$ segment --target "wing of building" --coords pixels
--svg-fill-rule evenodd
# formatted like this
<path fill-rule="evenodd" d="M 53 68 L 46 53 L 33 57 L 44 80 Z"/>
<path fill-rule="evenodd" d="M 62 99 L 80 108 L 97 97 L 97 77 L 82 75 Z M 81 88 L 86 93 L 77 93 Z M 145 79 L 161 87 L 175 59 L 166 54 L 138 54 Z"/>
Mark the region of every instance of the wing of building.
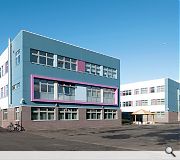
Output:
<path fill-rule="evenodd" d="M 10 42 L 7 48 L 0 56 L 0 87 L 1 91 L 0 100 L 1 113 L 0 116 L 1 126 L 6 127 L 11 122 L 15 123 L 19 121 L 27 129 L 53 129 L 57 128 L 94 126 L 121 125 L 119 92 L 120 84 L 120 60 L 69 44 L 63 42 L 25 31 L 20 31 L 18 35 Z"/>
<path fill-rule="evenodd" d="M 123 113 L 123 117 L 133 112 L 137 111 L 141 109 L 152 112 L 155 112 L 155 122 L 177 122 L 180 118 L 180 84 L 177 82 L 171 79 L 167 78 L 162 78 L 164 79 L 158 79 L 154 80 L 144 81 L 134 83 L 124 84 L 121 85 L 121 109 Z M 142 115 L 140 119 L 144 118 Z"/>

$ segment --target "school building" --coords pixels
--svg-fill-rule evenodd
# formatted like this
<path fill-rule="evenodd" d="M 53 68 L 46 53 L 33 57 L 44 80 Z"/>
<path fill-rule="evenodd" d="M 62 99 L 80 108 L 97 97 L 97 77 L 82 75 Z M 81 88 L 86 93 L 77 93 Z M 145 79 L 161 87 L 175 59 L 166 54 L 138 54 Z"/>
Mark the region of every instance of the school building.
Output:
<path fill-rule="evenodd" d="M 119 94 L 120 90 L 120 60 L 79 47 L 56 40 L 39 35 L 26 31 L 20 31 L 16 37 L 12 40 L 9 39 L 8 46 L 0 56 L 0 126 L 5 127 L 11 122 L 15 123 L 19 123 L 26 129 L 51 129 L 70 128 L 93 127 L 102 127 L 115 125 L 120 126 L 121 124 L 120 98 Z"/>

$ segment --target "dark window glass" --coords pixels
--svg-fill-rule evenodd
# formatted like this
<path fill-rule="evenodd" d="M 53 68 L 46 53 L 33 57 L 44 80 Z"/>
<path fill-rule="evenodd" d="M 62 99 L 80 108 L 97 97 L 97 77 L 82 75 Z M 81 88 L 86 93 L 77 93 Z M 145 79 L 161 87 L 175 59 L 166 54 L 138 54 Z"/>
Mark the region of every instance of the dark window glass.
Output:
<path fill-rule="evenodd" d="M 75 71 L 76 69 L 76 64 L 71 64 L 71 69 Z"/>
<path fill-rule="evenodd" d="M 65 62 L 65 67 L 66 69 L 70 69 L 70 63 L 69 62 Z"/>
<path fill-rule="evenodd" d="M 46 56 L 46 52 L 40 51 L 39 54 L 43 56 Z"/>
<path fill-rule="evenodd" d="M 41 84 L 41 92 L 47 92 L 47 84 Z"/>
<path fill-rule="evenodd" d="M 31 62 L 38 63 L 38 56 L 34 55 L 31 55 L 30 60 Z"/>
<path fill-rule="evenodd" d="M 58 61 L 58 67 L 63 68 L 63 66 L 64 62 L 60 61 Z"/>
<path fill-rule="evenodd" d="M 51 59 L 47 59 L 47 65 L 53 66 L 53 61 L 55 60 Z"/>
<path fill-rule="evenodd" d="M 69 95 L 70 94 L 69 89 L 70 88 L 66 86 L 64 87 L 65 91 L 65 95 Z"/>
<path fill-rule="evenodd" d="M 46 57 L 41 57 L 40 55 L 39 59 L 39 63 L 42 64 L 46 64 Z"/>

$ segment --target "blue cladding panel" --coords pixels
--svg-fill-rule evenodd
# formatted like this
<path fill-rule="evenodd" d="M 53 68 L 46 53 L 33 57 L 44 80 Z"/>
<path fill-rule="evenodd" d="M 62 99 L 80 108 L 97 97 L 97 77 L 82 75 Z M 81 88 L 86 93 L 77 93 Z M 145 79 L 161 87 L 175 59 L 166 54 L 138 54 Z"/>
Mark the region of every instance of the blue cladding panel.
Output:
<path fill-rule="evenodd" d="M 12 102 L 13 106 L 16 106 L 20 105 L 20 101 L 22 97 L 23 99 L 23 81 L 22 77 L 23 73 L 22 67 L 23 65 L 22 61 L 23 63 L 23 56 L 22 52 L 23 54 L 22 45 L 22 32 L 20 32 L 15 38 L 12 42 L 11 45 L 12 43 L 12 85 L 16 84 L 20 82 L 20 88 L 16 89 L 17 90 L 12 90 Z M 20 64 L 18 65 L 16 65 L 16 53 L 19 49 L 20 51 Z"/>
<path fill-rule="evenodd" d="M 177 93 L 177 89 L 180 89 L 179 83 L 176 82 L 170 79 L 167 79 L 168 92 L 167 101 L 168 106 L 169 110 L 170 111 L 172 112 L 173 111 L 177 112 L 178 110 L 178 102 Z"/>
<path fill-rule="evenodd" d="M 115 86 L 119 88 L 120 88 L 120 77 L 119 73 L 120 69 L 120 61 L 117 59 L 100 54 L 87 50 L 70 45 L 57 41 L 47 38 L 40 36 L 24 31 L 23 32 L 23 85 L 26 87 L 23 87 L 23 97 L 28 105 L 37 105 L 37 103 L 31 102 L 30 99 L 30 75 L 33 74 L 50 77 L 60 78 L 70 80 L 80 81 L 83 82 L 99 84 L 111 86 Z M 64 56 L 81 60 L 109 67 L 114 68 L 118 70 L 118 78 L 116 79 L 112 79 L 104 77 L 99 76 L 91 75 L 87 73 L 82 73 L 51 67 L 41 66 L 43 65 L 32 64 L 30 61 L 30 48 L 31 48 L 44 51 L 51 53 L 58 54 Z M 41 105 L 55 105 L 53 104 L 49 104 L 46 103 Z M 42 103 L 38 103 L 39 106 Z"/>

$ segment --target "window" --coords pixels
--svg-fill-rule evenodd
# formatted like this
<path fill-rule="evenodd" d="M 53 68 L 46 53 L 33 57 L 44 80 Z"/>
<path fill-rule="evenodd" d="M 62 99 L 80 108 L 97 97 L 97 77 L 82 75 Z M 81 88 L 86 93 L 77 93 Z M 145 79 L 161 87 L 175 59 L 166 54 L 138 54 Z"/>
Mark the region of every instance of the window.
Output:
<path fill-rule="evenodd" d="M 139 93 L 139 89 L 135 89 L 134 92 L 135 95 L 138 95 Z"/>
<path fill-rule="evenodd" d="M 100 65 L 89 63 L 86 62 L 85 67 L 85 72 L 96 75 L 100 75 Z"/>
<path fill-rule="evenodd" d="M 19 65 L 20 63 L 20 48 L 15 54 L 16 65 Z"/>
<path fill-rule="evenodd" d="M 103 89 L 103 103 L 114 104 L 115 102 L 115 90 L 113 89 Z"/>
<path fill-rule="evenodd" d="M 141 94 L 145 94 L 149 91 L 148 90 L 147 88 L 141 88 Z"/>
<path fill-rule="evenodd" d="M 20 88 L 20 82 L 16 84 L 15 83 L 12 87 L 12 90 L 16 90 L 16 89 Z"/>
<path fill-rule="evenodd" d="M 163 86 L 157 86 L 157 92 L 164 92 L 165 91 L 165 87 Z"/>
<path fill-rule="evenodd" d="M 60 56 L 58 54 L 58 58 L 57 65 L 60 69 L 61 68 L 70 70 L 75 71 L 77 70 L 77 66 L 76 62 L 77 60 L 71 58 Z"/>
<path fill-rule="evenodd" d="M 117 77 L 117 70 L 112 68 L 104 67 L 103 68 L 103 76 L 110 78 L 112 78 L 116 79 Z"/>
<path fill-rule="evenodd" d="M 1 91 L 1 98 L 5 97 L 4 96 L 4 92 L 2 91 L 4 91 L 2 86 Z"/>
<path fill-rule="evenodd" d="M 32 109 L 31 107 L 31 120 L 55 120 L 55 108 L 48 108 L 44 107 L 38 108 L 33 107 Z"/>
<path fill-rule="evenodd" d="M 58 119 L 61 120 L 78 120 L 78 109 L 76 108 L 59 108 L 58 111 L 59 115 L 58 113 Z"/>
<path fill-rule="evenodd" d="M 61 100 L 75 100 L 75 85 L 67 83 L 59 83 L 58 86 L 58 99 Z"/>
<path fill-rule="evenodd" d="M 8 86 L 7 84 L 4 88 L 4 95 L 5 97 L 8 96 Z"/>
<path fill-rule="evenodd" d="M 8 60 L 5 64 L 5 74 L 8 73 Z"/>
<path fill-rule="evenodd" d="M 7 120 L 8 118 L 8 113 L 7 109 L 4 109 L 3 112 L 3 120 Z"/>
<path fill-rule="evenodd" d="M 86 119 L 91 120 L 98 120 L 102 119 L 102 110 L 100 109 L 87 109 L 86 112 Z"/>
<path fill-rule="evenodd" d="M 165 112 L 156 112 L 157 118 L 164 118 L 165 116 Z"/>
<path fill-rule="evenodd" d="M 1 66 L 1 77 L 4 76 L 4 66 Z"/>
<path fill-rule="evenodd" d="M 148 106 L 148 100 L 137 100 L 136 102 L 136 106 Z"/>
<path fill-rule="evenodd" d="M 151 105 L 164 105 L 165 104 L 165 100 L 163 99 L 151 99 Z"/>
<path fill-rule="evenodd" d="M 45 52 L 43 51 L 39 51 L 34 49 L 30 49 L 30 61 L 33 63 L 40 64 L 48 66 L 53 66 L 54 60 L 54 54 Z"/>
<path fill-rule="evenodd" d="M 15 108 L 15 120 L 20 120 L 20 113 L 19 108 Z"/>
<path fill-rule="evenodd" d="M 112 109 L 105 109 L 104 112 L 104 119 L 117 119 L 117 111 Z"/>
<path fill-rule="evenodd" d="M 150 87 L 150 93 L 155 93 L 155 87 Z"/>
<path fill-rule="evenodd" d="M 87 101 L 90 102 L 101 102 L 101 92 L 100 88 L 94 87 L 87 87 Z"/>
<path fill-rule="evenodd" d="M 34 98 L 37 99 L 46 99 L 53 100 L 54 98 L 54 82 L 49 80 L 36 79 L 35 77 L 34 82 Z"/>
<path fill-rule="evenodd" d="M 142 100 L 142 106 L 147 106 L 148 104 L 148 100 Z"/>
<path fill-rule="evenodd" d="M 122 97 L 123 96 L 131 95 L 132 94 L 131 90 L 125 90 L 123 91 L 122 91 L 121 95 L 122 93 Z"/>
<path fill-rule="evenodd" d="M 125 101 L 127 102 L 122 102 L 122 106 L 125 107 L 129 107 L 133 105 L 133 102 L 131 101 Z"/>

